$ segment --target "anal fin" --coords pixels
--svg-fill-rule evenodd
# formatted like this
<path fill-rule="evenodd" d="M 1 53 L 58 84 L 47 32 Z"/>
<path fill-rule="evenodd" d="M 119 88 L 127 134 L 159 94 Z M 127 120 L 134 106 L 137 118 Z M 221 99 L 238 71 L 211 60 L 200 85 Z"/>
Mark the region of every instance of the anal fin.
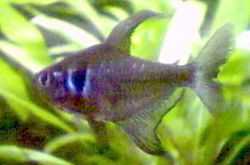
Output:
<path fill-rule="evenodd" d="M 144 151 L 150 154 L 152 154 L 162 156 L 166 155 L 166 152 L 161 145 L 161 143 L 157 135 L 156 130 L 162 119 L 167 112 L 173 107 L 174 107 L 179 100 L 182 96 L 183 94 L 183 90 L 181 89 L 179 90 L 178 90 L 173 94 L 169 100 L 163 101 L 165 102 L 160 104 L 156 104 L 153 106 L 141 111 L 135 115 L 125 120 L 118 122 L 118 123 L 136 144 L 139 147 Z"/>

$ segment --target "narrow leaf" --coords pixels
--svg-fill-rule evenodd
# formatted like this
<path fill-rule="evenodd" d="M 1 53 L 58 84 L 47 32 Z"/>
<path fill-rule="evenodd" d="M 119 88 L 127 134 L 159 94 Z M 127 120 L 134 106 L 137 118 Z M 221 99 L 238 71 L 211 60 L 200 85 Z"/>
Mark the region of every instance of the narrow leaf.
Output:
<path fill-rule="evenodd" d="M 26 163 L 31 162 L 38 163 L 44 165 L 73 165 L 73 164 L 64 160 L 45 153 L 29 149 L 23 148 L 18 147 L 13 145 L 0 145 L 0 160 L 4 160 L 8 162 Z"/>

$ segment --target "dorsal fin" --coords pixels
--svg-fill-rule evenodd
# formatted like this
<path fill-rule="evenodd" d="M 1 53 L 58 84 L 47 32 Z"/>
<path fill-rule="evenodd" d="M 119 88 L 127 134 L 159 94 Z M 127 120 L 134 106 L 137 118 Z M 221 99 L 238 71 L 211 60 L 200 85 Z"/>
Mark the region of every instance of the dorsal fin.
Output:
<path fill-rule="evenodd" d="M 132 16 L 119 23 L 112 31 L 108 37 L 106 41 L 107 44 L 114 46 L 124 52 L 129 54 L 130 52 L 131 37 L 133 32 L 137 26 L 141 24 L 144 21 L 150 18 L 158 16 L 163 16 L 162 14 L 147 10 L 142 10 L 144 11 L 139 12 Z"/>
<path fill-rule="evenodd" d="M 126 19 L 123 21 L 122 21 L 117 25 L 114 28 L 104 43 L 119 49 L 123 52 L 127 54 L 130 54 L 130 47 L 131 37 L 133 32 L 138 26 L 139 25 L 146 20 L 153 17 L 163 17 L 164 15 L 160 13 L 158 13 L 148 10 L 143 10 Z M 64 57 L 74 56 L 82 52 L 82 50 L 74 52 L 68 52 L 58 55 L 53 56 L 53 58 Z"/>

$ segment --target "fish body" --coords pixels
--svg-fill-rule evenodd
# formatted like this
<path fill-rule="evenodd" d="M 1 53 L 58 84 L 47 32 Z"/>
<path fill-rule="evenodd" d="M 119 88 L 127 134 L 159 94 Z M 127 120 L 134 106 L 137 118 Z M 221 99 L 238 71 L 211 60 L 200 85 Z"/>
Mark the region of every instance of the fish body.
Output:
<path fill-rule="evenodd" d="M 217 76 L 219 70 L 219 66 L 224 63 L 227 55 L 232 45 L 232 34 L 231 26 L 226 25 L 219 29 L 202 49 L 197 59 L 189 64 L 181 66 L 148 61 L 130 55 L 129 46 L 130 36 L 134 28 L 141 22 L 147 18 L 155 16 L 154 12 L 144 11 L 118 24 L 105 42 L 101 44 L 93 46 L 64 59 L 57 63 L 52 65 L 35 75 L 34 80 L 34 85 L 41 97 L 50 103 L 62 109 L 77 113 L 84 114 L 91 123 L 104 123 L 108 121 L 114 122 L 120 125 L 140 148 L 146 152 L 159 155 L 165 153 L 162 147 L 155 131 L 161 119 L 180 98 L 172 99 L 170 97 L 178 87 L 188 87 L 193 89 L 212 113 L 219 109 L 222 102 L 222 98 L 219 85 L 212 80 Z M 163 108 L 158 108 L 163 104 Z"/>
<path fill-rule="evenodd" d="M 80 53 L 79 55 L 73 56 L 40 72 L 35 79 L 38 80 L 37 83 L 41 93 L 45 93 L 45 97 L 51 102 L 66 109 L 88 115 L 97 121 L 117 121 L 126 119 L 149 106 L 167 98 L 173 92 L 176 87 L 192 84 L 194 65 L 181 66 L 173 65 L 169 65 L 148 61 L 128 55 L 111 46 L 104 44 L 100 44 Z"/>

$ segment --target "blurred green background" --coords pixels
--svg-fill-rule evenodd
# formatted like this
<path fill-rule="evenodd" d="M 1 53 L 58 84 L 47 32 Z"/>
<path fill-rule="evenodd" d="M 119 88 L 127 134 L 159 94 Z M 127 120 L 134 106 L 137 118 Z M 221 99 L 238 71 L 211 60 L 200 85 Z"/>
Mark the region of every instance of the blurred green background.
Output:
<path fill-rule="evenodd" d="M 108 128 L 110 139 L 111 149 L 103 150 L 98 148 L 92 131 L 85 120 L 78 118 L 71 114 L 50 108 L 42 104 L 30 95 L 31 91 L 29 81 L 23 71 L 7 59 L 12 59 L 34 72 L 59 60 L 63 54 L 67 57 L 67 52 L 73 52 L 101 42 L 118 22 L 143 9 L 148 9 L 166 14 L 166 19 L 150 19 L 139 26 L 135 31 L 132 38 L 132 54 L 141 58 L 168 63 L 177 62 L 184 63 L 189 59 L 194 57 L 211 34 L 218 28 L 227 22 L 231 22 L 235 28 L 235 48 L 227 62 L 221 69 L 218 80 L 222 85 L 225 98 L 230 107 L 227 112 L 215 117 L 211 116 L 192 90 L 187 90 L 184 97 L 164 118 L 157 132 L 165 149 L 171 153 L 175 164 L 192 164 L 196 165 L 207 164 L 250 164 L 250 13 L 250 0 L 244 0 L 161 0 L 40 0 L 0 0 L 0 164 L 10 164 L 77 165 L 103 165 L 122 164 L 140 165 L 169 164 L 166 160 L 146 154 L 139 150 L 116 125 L 108 122 Z"/>

